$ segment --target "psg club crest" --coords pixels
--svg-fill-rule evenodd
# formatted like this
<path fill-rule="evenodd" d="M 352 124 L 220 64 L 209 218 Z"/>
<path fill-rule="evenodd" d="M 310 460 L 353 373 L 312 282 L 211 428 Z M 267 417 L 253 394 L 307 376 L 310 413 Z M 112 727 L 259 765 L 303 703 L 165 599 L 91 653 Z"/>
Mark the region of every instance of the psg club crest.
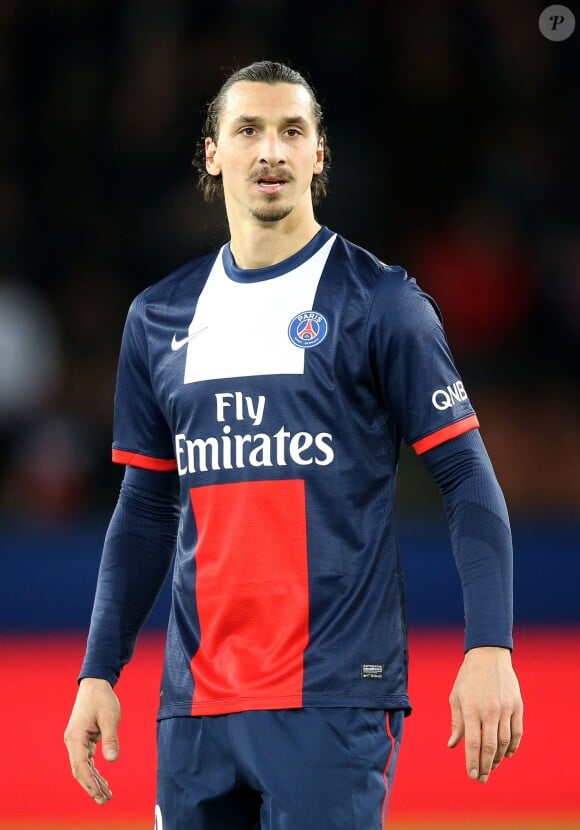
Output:
<path fill-rule="evenodd" d="M 307 349 L 317 346 L 323 341 L 326 336 L 328 329 L 328 324 L 324 316 L 314 311 L 305 311 L 295 316 L 290 323 L 288 330 L 288 335 L 292 343 L 300 348 Z"/>

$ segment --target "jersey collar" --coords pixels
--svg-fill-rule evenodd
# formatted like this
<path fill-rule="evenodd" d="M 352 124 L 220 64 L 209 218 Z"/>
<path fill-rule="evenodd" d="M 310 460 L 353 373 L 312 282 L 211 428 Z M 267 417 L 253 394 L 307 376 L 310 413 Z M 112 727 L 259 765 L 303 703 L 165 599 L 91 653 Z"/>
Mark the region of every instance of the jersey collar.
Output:
<path fill-rule="evenodd" d="M 222 249 L 222 262 L 227 276 L 234 281 L 244 283 L 257 282 L 271 279 L 294 270 L 312 256 L 334 235 L 326 226 L 322 226 L 315 236 L 301 249 L 286 259 L 274 265 L 255 269 L 241 269 L 234 262 L 229 241 Z"/>

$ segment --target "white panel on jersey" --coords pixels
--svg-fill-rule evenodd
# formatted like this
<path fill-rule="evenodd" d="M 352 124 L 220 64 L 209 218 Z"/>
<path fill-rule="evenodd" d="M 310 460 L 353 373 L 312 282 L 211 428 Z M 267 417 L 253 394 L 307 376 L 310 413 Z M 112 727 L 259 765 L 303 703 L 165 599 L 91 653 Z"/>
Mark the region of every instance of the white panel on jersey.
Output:
<path fill-rule="evenodd" d="M 313 310 L 313 302 L 321 275 L 335 238 L 334 234 L 314 255 L 293 270 L 279 276 L 257 282 L 236 282 L 225 274 L 220 251 L 199 298 L 194 316 L 189 328 L 184 383 L 235 377 L 275 374 L 303 374 L 305 349 L 293 344 L 288 335 L 289 324 L 298 313 Z"/>

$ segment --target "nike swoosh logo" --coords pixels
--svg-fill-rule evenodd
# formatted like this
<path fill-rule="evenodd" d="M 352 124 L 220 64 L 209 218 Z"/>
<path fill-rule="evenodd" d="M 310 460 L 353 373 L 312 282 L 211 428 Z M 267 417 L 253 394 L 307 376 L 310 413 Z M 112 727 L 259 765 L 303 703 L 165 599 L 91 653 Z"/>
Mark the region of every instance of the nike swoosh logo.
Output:
<path fill-rule="evenodd" d="M 178 340 L 175 334 L 174 335 L 171 344 L 171 348 L 174 352 L 180 349 L 208 328 L 206 325 L 205 327 L 196 331 L 192 333 L 186 337 Z"/>

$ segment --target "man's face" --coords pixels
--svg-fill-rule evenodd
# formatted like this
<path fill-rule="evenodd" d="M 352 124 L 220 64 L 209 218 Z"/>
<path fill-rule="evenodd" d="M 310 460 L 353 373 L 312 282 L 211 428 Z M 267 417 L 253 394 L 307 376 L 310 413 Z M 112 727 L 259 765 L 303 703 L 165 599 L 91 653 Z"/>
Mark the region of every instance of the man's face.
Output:
<path fill-rule="evenodd" d="M 301 85 L 283 83 L 271 84 L 244 81 L 234 84 L 228 91 L 219 121 L 219 134 L 216 144 L 210 139 L 206 139 L 207 170 L 212 175 L 222 175 L 225 199 L 230 219 L 249 213 L 260 222 L 276 222 L 286 217 L 298 206 L 302 205 L 311 210 L 310 184 L 313 175 L 322 171 L 324 150 L 322 140 L 318 139 L 310 95 Z"/>

